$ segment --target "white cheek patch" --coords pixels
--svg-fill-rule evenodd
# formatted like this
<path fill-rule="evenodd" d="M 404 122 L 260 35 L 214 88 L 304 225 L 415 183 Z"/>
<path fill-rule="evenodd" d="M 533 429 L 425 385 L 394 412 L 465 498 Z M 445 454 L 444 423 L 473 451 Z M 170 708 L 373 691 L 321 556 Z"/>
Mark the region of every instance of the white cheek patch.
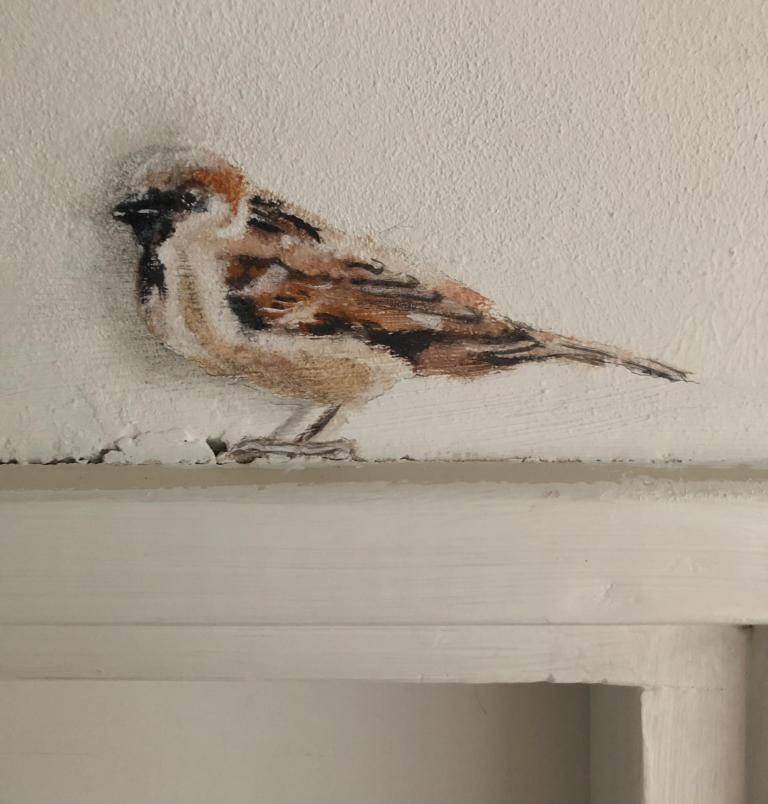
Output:
<path fill-rule="evenodd" d="M 179 237 L 177 229 L 177 235 L 165 242 L 158 251 L 158 256 L 165 268 L 166 293 L 161 307 L 162 322 L 159 328 L 164 334 L 160 337 L 169 348 L 187 357 L 203 357 L 205 353 L 196 333 L 189 328 L 184 316 L 183 305 L 189 301 L 190 282 L 195 294 L 194 304 L 202 313 L 207 324 L 221 337 L 231 341 L 239 338 L 239 328 L 238 323 L 225 304 L 226 290 L 224 283 L 224 264 L 217 260 L 204 240 L 198 242 L 184 230 Z"/>
<path fill-rule="evenodd" d="M 238 206 L 237 213 L 232 219 L 231 223 L 227 226 L 216 231 L 216 237 L 222 239 L 238 239 L 244 236 L 248 228 L 248 219 L 250 216 L 249 208 L 247 200 L 242 200 Z"/>
<path fill-rule="evenodd" d="M 187 327 L 180 307 L 179 278 L 185 272 L 179 263 L 178 257 L 171 248 L 164 245 L 159 251 L 159 256 L 165 267 L 166 292 L 162 294 L 155 288 L 144 305 L 144 313 L 150 330 L 171 350 L 186 357 L 196 358 L 203 355 L 200 345 Z"/>
<path fill-rule="evenodd" d="M 411 313 L 407 317 L 415 323 L 428 329 L 439 331 L 443 325 L 443 320 L 440 316 L 436 315 L 416 313 Z"/>

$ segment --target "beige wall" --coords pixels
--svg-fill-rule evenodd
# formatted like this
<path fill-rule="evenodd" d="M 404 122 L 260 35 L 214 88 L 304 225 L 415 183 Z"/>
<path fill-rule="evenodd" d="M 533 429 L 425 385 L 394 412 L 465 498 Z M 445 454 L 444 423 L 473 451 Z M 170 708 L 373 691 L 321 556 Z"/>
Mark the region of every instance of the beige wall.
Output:
<path fill-rule="evenodd" d="M 589 688 L 558 685 L 412 685 L 355 683 L 37 682 L 4 682 L 0 686 L 0 799 L 6 804 L 212 804 L 396 804 L 586 804 L 589 800 Z"/>

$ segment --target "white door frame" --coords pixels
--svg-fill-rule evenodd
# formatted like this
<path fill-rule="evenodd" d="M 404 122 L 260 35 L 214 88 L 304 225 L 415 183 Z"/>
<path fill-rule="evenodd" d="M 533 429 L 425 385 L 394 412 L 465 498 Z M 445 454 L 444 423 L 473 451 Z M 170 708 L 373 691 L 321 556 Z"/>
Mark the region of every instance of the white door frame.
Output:
<path fill-rule="evenodd" d="M 497 466 L 466 464 L 413 468 L 407 465 L 288 473 L 244 468 L 187 470 L 137 467 L 3 467 L 0 515 L 0 679 L 357 679 L 407 681 L 591 683 L 642 687 L 643 792 L 645 804 L 737 804 L 746 800 L 746 707 L 752 629 L 740 625 L 768 623 L 768 497 L 762 476 L 639 469 Z M 750 741 L 754 751 L 764 747 L 765 640 L 760 632 L 752 664 Z M 760 756 L 755 755 L 750 776 L 755 803 L 768 787 Z"/>

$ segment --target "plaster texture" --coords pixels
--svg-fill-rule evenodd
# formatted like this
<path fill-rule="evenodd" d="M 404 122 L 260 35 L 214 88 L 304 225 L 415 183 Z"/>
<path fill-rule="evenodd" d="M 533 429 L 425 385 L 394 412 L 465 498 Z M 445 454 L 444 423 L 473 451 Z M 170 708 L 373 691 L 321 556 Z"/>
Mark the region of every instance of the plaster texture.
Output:
<path fill-rule="evenodd" d="M 4 286 L 0 307 L 0 459 L 24 462 L 89 458 L 120 444 L 115 461 L 212 461 L 205 439 L 265 435 L 291 412 L 285 403 L 259 391 L 206 375 L 153 342 L 137 316 L 133 295 L 135 250 L 129 234 L 108 218 L 110 206 L 120 194 L 120 166 L 135 152 L 156 146 L 201 145 L 235 159 L 252 179 L 352 233 L 369 234 L 495 299 L 500 312 L 548 329 L 619 346 L 694 371 L 696 383 L 667 384 L 620 370 L 537 364 L 467 384 L 447 379 L 410 380 L 351 415 L 342 435 L 357 439 L 363 458 L 511 458 L 761 462 L 768 454 L 768 298 L 766 225 L 768 68 L 766 5 L 752 0 L 615 3 L 550 0 L 451 2 L 404 0 L 150 2 L 6 0 L 2 73 L 0 256 Z"/>

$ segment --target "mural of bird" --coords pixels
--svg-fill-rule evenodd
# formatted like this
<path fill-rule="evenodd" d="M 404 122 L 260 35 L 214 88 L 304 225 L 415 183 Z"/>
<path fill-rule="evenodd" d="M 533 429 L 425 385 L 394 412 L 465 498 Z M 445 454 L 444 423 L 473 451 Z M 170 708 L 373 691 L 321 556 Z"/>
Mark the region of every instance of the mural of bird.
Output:
<path fill-rule="evenodd" d="M 241 171 L 223 158 L 204 151 L 162 151 L 147 160 L 132 181 L 129 195 L 112 209 L 113 218 L 132 227 L 139 249 L 137 289 L 139 303 L 149 331 L 171 350 L 202 366 L 208 373 L 237 378 L 278 395 L 305 401 L 305 407 L 270 437 L 245 439 L 230 449 L 229 457 L 244 462 L 266 454 L 311 455 L 340 459 L 353 455 L 353 444 L 341 440 L 321 441 L 319 437 L 345 408 L 361 405 L 410 376 L 446 375 L 467 380 L 529 363 L 554 360 L 623 367 L 634 373 L 675 381 L 687 380 L 687 372 L 613 348 L 544 331 L 492 312 L 490 300 L 446 276 L 418 269 L 366 240 L 352 239 L 269 192 L 250 187 Z"/>

